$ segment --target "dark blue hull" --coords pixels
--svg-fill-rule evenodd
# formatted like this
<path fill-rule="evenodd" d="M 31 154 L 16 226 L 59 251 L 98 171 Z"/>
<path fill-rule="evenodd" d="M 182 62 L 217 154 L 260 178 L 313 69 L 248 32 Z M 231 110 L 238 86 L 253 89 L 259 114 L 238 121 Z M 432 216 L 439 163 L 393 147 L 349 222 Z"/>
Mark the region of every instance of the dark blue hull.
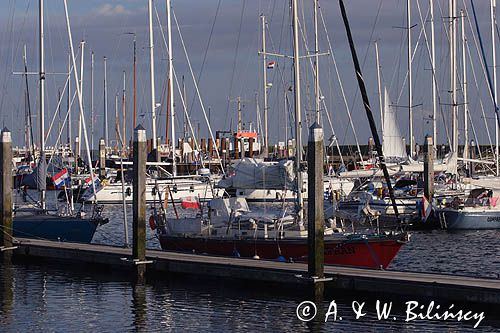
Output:
<path fill-rule="evenodd" d="M 25 216 L 15 217 L 13 221 L 13 229 L 14 237 L 19 237 L 43 239 L 57 241 L 75 242 L 84 243 L 90 243 L 93 237 L 99 223 L 96 221 L 72 217 L 65 217 L 45 215 L 34 215 L 30 216 Z"/>

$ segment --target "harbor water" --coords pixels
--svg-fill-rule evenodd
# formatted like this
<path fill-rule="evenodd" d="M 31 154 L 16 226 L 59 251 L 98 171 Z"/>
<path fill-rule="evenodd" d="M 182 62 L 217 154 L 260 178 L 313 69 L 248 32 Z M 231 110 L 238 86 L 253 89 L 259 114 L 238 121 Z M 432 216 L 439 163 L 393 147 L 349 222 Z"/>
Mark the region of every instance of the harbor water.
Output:
<path fill-rule="evenodd" d="M 77 270 L 59 265 L 17 264 L 10 266 L 0 266 L 0 332 L 86 332 L 90 331 L 109 332 L 136 331 L 191 331 L 222 332 L 231 331 L 308 332 L 312 330 L 361 332 L 376 331 L 411 332 L 415 331 L 454 332 L 470 331 L 493 332 L 500 330 L 500 314 L 494 309 L 485 309 L 486 320 L 475 330 L 473 322 L 426 320 L 405 321 L 404 304 L 408 299 L 395 300 L 394 320 L 378 320 L 375 311 L 368 311 L 362 318 L 356 319 L 351 307 L 353 301 L 367 301 L 367 309 L 373 309 L 376 299 L 367 298 L 363 295 L 328 295 L 325 306 L 334 299 L 344 320 L 330 320 L 315 328 L 297 318 L 296 308 L 305 298 L 303 291 L 268 289 L 258 285 L 204 279 L 193 277 L 151 277 L 145 286 L 136 286 L 123 274 L 107 271 Z M 404 246 L 389 269 L 468 275 L 499 278 L 500 270 L 500 261 L 497 255 L 500 249 L 500 231 L 485 231 L 452 233 L 438 231 L 434 232 L 414 232 L 410 242 Z M 105 215 L 111 217 L 109 223 L 98 228 L 93 243 L 124 245 L 123 213 L 121 205 L 105 206 Z M 148 247 L 158 249 L 159 245 L 152 231 L 148 230 Z M 128 208 L 129 234 L 131 238 L 131 204 Z"/>

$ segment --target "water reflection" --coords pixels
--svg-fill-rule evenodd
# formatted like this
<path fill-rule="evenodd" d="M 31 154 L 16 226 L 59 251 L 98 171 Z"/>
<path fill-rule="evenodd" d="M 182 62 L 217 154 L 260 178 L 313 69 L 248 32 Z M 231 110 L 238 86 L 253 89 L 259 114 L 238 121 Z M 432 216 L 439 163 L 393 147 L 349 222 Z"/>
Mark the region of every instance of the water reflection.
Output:
<path fill-rule="evenodd" d="M 136 331 L 144 331 L 146 328 L 147 313 L 146 290 L 146 286 L 143 284 L 132 284 L 132 303 L 133 325 Z"/>
<path fill-rule="evenodd" d="M 296 316 L 296 306 L 308 297 L 300 290 L 286 290 L 278 285 L 272 288 L 265 288 L 261 285 L 179 277 L 153 277 L 144 285 L 133 285 L 127 278 L 121 281 L 102 273 L 94 272 L 67 270 L 58 266 L 24 266 L 14 265 L 10 267 L 0 266 L 0 332 L 43 332 L 47 331 L 66 332 L 179 331 L 227 332 L 231 331 L 294 332 L 345 331 L 351 332 L 384 331 L 474 331 L 469 323 L 416 321 L 411 323 L 405 323 L 400 312 L 397 321 L 378 321 L 374 311 L 368 311 L 368 315 L 355 321 L 350 304 L 356 296 L 328 295 L 318 310 L 318 322 L 308 324 L 300 322 Z M 321 322 L 332 298 L 336 299 L 339 313 L 344 320 Z M 481 324 L 480 331 L 497 331 L 490 323 Z M 366 309 L 375 309 L 372 300 Z"/>
<path fill-rule="evenodd" d="M 0 305 L 2 321 L 9 323 L 12 321 L 12 316 L 14 293 L 14 270 L 11 263 L 1 263 L 0 261 L 1 266 L 0 285 Z"/>

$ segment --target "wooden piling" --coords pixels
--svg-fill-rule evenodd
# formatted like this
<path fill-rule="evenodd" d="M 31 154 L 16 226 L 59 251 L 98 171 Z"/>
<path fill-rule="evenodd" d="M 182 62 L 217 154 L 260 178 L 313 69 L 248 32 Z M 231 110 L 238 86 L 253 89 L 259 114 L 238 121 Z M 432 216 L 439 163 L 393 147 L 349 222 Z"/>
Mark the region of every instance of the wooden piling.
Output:
<path fill-rule="evenodd" d="M 253 158 L 253 148 L 254 138 L 250 137 L 249 140 L 249 150 L 248 154 L 249 158 Z"/>
<path fill-rule="evenodd" d="M 235 160 L 239 159 L 239 141 L 236 135 L 234 135 L 234 158 Z"/>
<path fill-rule="evenodd" d="M 184 139 L 179 139 L 179 148 L 181 152 L 181 163 L 185 163 L 186 162 L 184 158 Z"/>
<path fill-rule="evenodd" d="M 12 248 L 13 220 L 12 213 L 12 194 L 13 188 L 12 165 L 12 143 L 11 132 L 6 128 L 4 128 L 1 133 L 1 141 L 0 158 L 2 165 L 0 187 L 0 194 L 1 198 L 0 203 L 0 247 L 5 251 L 1 251 L 4 263 L 11 263 L 12 251 L 4 249 Z"/>
<path fill-rule="evenodd" d="M 201 148 L 200 146 L 201 151 L 203 154 L 203 156 L 206 152 L 206 145 L 205 138 L 201 138 L 200 144 Z"/>
<path fill-rule="evenodd" d="M 194 151 L 195 147 L 194 142 L 194 138 L 188 138 L 188 142 L 190 146 L 191 150 L 189 161 L 189 162 L 193 162 L 194 160 Z"/>
<path fill-rule="evenodd" d="M 99 176 L 101 177 L 105 177 L 106 175 L 105 164 L 106 166 L 105 160 L 106 162 L 106 157 L 105 142 L 104 138 L 101 138 L 99 142 Z"/>
<path fill-rule="evenodd" d="M 145 261 L 146 227 L 146 185 L 145 181 L 146 177 L 146 162 L 147 158 L 146 145 L 146 130 L 140 125 L 134 130 L 134 134 L 133 181 L 133 258 L 136 263 L 137 282 L 140 283 L 144 282 L 145 268 L 145 264 L 138 264 Z"/>
<path fill-rule="evenodd" d="M 208 138 L 208 154 L 210 160 L 213 156 L 213 142 L 212 138 Z"/>
<path fill-rule="evenodd" d="M 319 124 L 315 123 L 310 128 L 309 133 L 308 148 L 307 152 L 308 156 L 308 270 L 309 276 L 314 280 L 314 291 L 315 299 L 322 298 L 324 291 L 324 282 L 320 280 L 324 278 L 324 233 L 323 178 L 323 136 L 324 138 L 323 130 Z"/>
<path fill-rule="evenodd" d="M 433 140 L 432 136 L 426 136 L 424 146 L 424 195 L 429 202 L 432 200 L 434 192 L 433 186 L 434 184 L 434 164 L 433 159 L 434 155 L 433 150 Z"/>

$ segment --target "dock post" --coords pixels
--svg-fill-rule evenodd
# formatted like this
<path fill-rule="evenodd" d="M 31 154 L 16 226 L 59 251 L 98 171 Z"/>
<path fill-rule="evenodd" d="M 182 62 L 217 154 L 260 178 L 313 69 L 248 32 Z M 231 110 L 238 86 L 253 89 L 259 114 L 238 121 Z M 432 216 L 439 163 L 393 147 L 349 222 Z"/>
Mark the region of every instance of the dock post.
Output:
<path fill-rule="evenodd" d="M 134 137 L 133 148 L 134 152 L 133 163 L 133 258 L 136 263 L 137 283 L 144 283 L 145 269 L 145 264 L 139 264 L 136 262 L 145 262 L 146 226 L 146 185 L 145 181 L 146 177 L 146 162 L 147 158 L 146 145 L 146 131 L 140 124 L 134 131 Z"/>
<path fill-rule="evenodd" d="M 249 151 L 248 156 L 249 158 L 253 158 L 253 148 L 254 138 L 250 137 L 252 138 L 249 138 Z"/>
<path fill-rule="evenodd" d="M 234 138 L 234 160 L 238 160 L 239 158 L 239 141 L 235 133 Z"/>
<path fill-rule="evenodd" d="M 201 152 L 204 156 L 206 152 L 206 143 L 205 138 L 201 138 L 200 144 Z"/>
<path fill-rule="evenodd" d="M 13 186 L 12 165 L 12 143 L 11 132 L 6 128 L 4 128 L 1 133 L 1 143 L 0 158 L 2 165 L 2 172 L 0 186 L 0 193 L 1 197 L 0 206 L 0 248 L 12 248 L 13 225 L 12 208 L 12 191 Z M 10 263 L 12 256 L 12 250 L 4 250 L 6 251 L 1 251 L 4 263 Z"/>
<path fill-rule="evenodd" d="M 212 159 L 213 155 L 213 142 L 212 138 L 208 138 L 208 158 L 211 159 Z"/>
<path fill-rule="evenodd" d="M 101 138 L 99 141 L 99 176 L 102 178 L 106 176 L 105 164 L 106 158 L 105 142 L 104 138 Z"/>
<path fill-rule="evenodd" d="M 424 195 L 427 200 L 431 202 L 433 197 L 434 191 L 433 187 L 434 183 L 434 171 L 433 166 L 434 168 L 433 155 L 434 157 L 433 148 L 433 140 L 432 136 L 426 136 L 424 146 Z"/>
<path fill-rule="evenodd" d="M 307 154 L 308 168 L 308 264 L 308 270 L 309 276 L 313 279 L 315 300 L 321 300 L 324 292 L 324 282 L 321 280 L 324 279 L 324 215 L 323 182 L 323 158 L 324 154 L 323 147 L 323 129 L 317 122 L 310 127 Z"/>

